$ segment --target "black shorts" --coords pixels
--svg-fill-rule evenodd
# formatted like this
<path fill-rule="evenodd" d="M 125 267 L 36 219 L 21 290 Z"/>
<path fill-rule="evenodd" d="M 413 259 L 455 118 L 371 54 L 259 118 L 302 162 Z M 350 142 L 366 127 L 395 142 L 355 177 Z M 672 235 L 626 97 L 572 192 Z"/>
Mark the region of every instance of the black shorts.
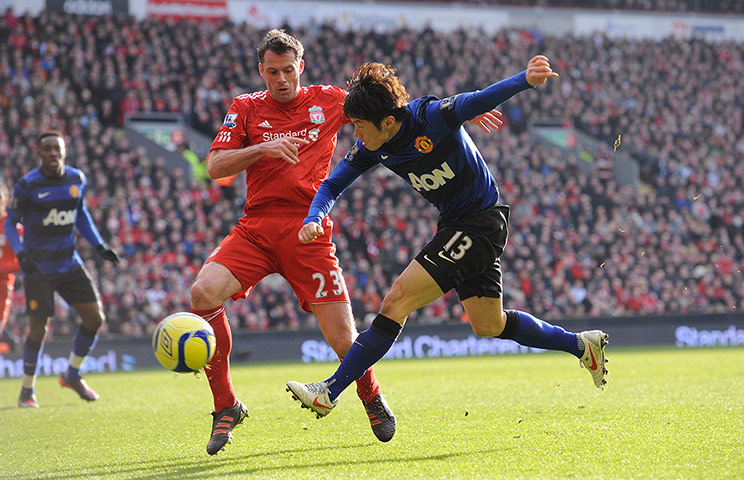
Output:
<path fill-rule="evenodd" d="M 78 268 L 60 276 L 48 277 L 37 274 L 24 276 L 23 282 L 26 301 L 26 314 L 38 317 L 52 317 L 54 313 L 54 291 L 58 292 L 63 299 L 69 304 L 82 303 L 92 303 L 100 301 L 100 295 L 95 285 L 84 268 Z"/>
<path fill-rule="evenodd" d="M 474 296 L 483 297 L 502 298 L 502 276 L 500 260 L 508 239 L 509 205 L 496 205 L 476 214 L 451 222 L 439 224 L 437 233 L 415 258 L 421 264 L 445 293 L 454 287 L 461 301 Z"/>

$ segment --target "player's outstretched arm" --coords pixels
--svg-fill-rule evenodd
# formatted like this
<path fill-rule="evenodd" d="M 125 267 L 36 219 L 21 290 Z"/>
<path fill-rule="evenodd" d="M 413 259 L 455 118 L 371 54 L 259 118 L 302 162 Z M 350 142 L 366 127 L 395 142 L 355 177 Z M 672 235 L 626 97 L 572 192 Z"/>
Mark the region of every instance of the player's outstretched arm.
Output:
<path fill-rule="evenodd" d="M 348 161 L 342 160 L 334 169 L 329 177 L 320 186 L 314 197 L 306 217 L 303 222 L 303 226 L 298 233 L 298 237 L 301 243 L 310 243 L 318 237 L 323 235 L 324 231 L 320 224 L 325 216 L 329 213 L 336 201 L 347 187 L 364 172 L 350 165 Z"/>
<path fill-rule="evenodd" d="M 528 83 L 533 86 L 542 85 L 550 78 L 555 78 L 559 76 L 559 74 L 551 69 L 548 58 L 543 55 L 537 55 L 529 61 L 526 73 L 526 78 Z"/>

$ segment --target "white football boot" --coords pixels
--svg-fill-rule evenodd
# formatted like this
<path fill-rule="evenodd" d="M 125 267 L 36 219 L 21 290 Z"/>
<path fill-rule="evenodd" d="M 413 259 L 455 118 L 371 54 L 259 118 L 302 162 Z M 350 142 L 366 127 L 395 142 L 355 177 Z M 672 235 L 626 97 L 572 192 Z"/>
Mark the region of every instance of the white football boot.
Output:
<path fill-rule="evenodd" d="M 333 408 L 337 405 L 338 399 L 331 401 L 327 382 L 320 382 L 304 384 L 298 382 L 290 381 L 287 384 L 286 392 L 291 392 L 293 399 L 300 402 L 302 408 L 307 408 L 315 412 L 318 419 L 324 417 L 330 413 Z"/>
<path fill-rule="evenodd" d="M 603 389 L 607 382 L 606 375 L 609 373 L 605 366 L 608 360 L 605 356 L 604 349 L 608 342 L 609 335 L 599 330 L 583 331 L 578 335 L 585 347 L 583 356 L 580 359 L 580 366 L 587 368 L 591 373 L 594 383 L 597 388 Z"/>

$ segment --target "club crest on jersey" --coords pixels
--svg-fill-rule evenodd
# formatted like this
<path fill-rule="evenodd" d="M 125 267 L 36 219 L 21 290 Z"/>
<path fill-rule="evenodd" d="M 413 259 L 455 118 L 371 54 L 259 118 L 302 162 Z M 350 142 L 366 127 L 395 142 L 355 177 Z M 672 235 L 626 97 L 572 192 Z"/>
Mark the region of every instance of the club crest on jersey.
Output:
<path fill-rule="evenodd" d="M 80 194 L 80 188 L 76 185 L 71 185 L 69 189 L 69 193 L 72 198 L 78 198 Z"/>
<path fill-rule="evenodd" d="M 237 125 L 235 121 L 238 115 L 238 113 L 228 113 L 225 117 L 223 124 L 226 127 L 231 129 L 236 127 Z"/>
<path fill-rule="evenodd" d="M 315 105 L 308 109 L 309 113 L 310 121 L 316 124 L 321 124 L 325 122 L 325 118 L 324 113 L 322 107 Z"/>
<path fill-rule="evenodd" d="M 433 148 L 433 142 L 426 136 L 420 136 L 415 139 L 415 148 L 421 153 L 426 154 L 431 152 Z"/>

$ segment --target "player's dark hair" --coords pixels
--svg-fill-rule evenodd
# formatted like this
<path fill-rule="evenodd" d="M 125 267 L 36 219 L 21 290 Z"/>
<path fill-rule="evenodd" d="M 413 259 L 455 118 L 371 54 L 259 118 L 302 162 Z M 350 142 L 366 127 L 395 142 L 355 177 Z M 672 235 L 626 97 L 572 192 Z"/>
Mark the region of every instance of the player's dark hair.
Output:
<path fill-rule="evenodd" d="M 261 43 L 257 48 L 257 52 L 260 64 L 264 62 L 265 53 L 270 50 L 279 55 L 282 55 L 290 52 L 294 53 L 295 59 L 298 61 L 302 59 L 304 52 L 304 48 L 301 42 L 295 37 L 287 33 L 282 29 L 271 29 L 264 37 Z"/>
<path fill-rule="evenodd" d="M 56 136 L 62 138 L 64 138 L 61 132 L 54 130 L 48 130 L 50 131 L 45 131 L 40 134 L 39 135 L 37 139 L 37 144 L 40 145 L 43 139 L 50 136 Z"/>
<path fill-rule="evenodd" d="M 346 117 L 370 121 L 379 129 L 384 118 L 391 115 L 398 121 L 403 120 L 409 95 L 397 76 L 395 68 L 378 63 L 367 62 L 357 69 L 348 81 L 348 94 L 344 102 L 343 109 Z"/>

